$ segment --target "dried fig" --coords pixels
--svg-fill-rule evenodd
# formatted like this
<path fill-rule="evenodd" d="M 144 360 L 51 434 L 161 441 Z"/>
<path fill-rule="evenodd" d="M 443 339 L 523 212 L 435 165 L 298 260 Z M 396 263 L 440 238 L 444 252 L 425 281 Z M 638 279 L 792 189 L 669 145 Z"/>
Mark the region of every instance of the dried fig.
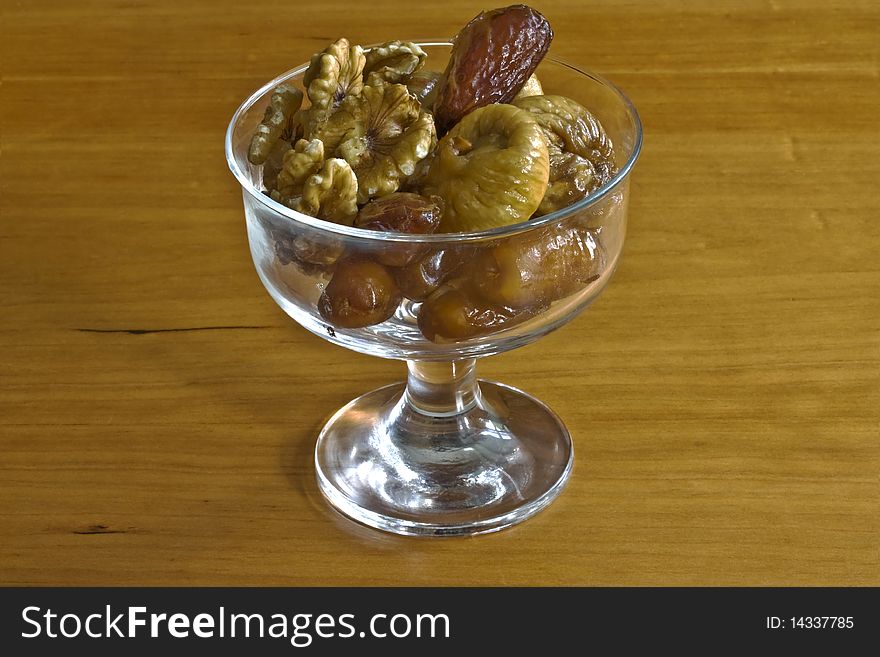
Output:
<path fill-rule="evenodd" d="M 535 215 L 545 215 L 568 206 L 587 197 L 590 193 L 599 187 L 603 182 L 597 174 L 594 166 L 590 161 L 575 154 L 562 151 L 552 148 L 549 155 L 550 169 L 550 177 L 548 187 Z"/>
<path fill-rule="evenodd" d="M 553 33 L 547 20 L 537 11 L 524 5 L 515 5 L 482 13 L 470 21 L 456 36 L 448 65 L 438 84 L 434 112 L 437 128 L 442 134 L 472 110 L 489 104 L 510 102 L 532 74 L 549 48 Z"/>
<path fill-rule="evenodd" d="M 602 253 L 592 234 L 574 227 L 562 229 L 552 226 L 509 238 L 493 247 L 480 250 L 468 270 L 468 275 L 481 297 L 496 305 L 519 309 L 539 308 L 573 293 L 600 275 L 603 266 Z"/>
<path fill-rule="evenodd" d="M 396 280 L 401 291 L 405 297 L 414 301 L 423 301 L 444 283 L 451 278 L 461 272 L 472 257 L 472 249 L 468 247 L 456 246 L 451 246 L 430 253 L 395 271 Z"/>
<path fill-rule="evenodd" d="M 348 96 L 338 109 L 318 131 L 316 137 L 322 139 L 326 151 L 346 160 L 356 173 L 359 182 L 358 203 L 366 203 L 369 199 L 390 194 L 398 189 L 402 181 L 414 172 L 416 164 L 428 154 L 437 140 L 432 115 L 422 111 L 417 100 L 410 95 L 404 85 L 384 84 L 377 86 L 367 85 L 358 96 Z"/>
<path fill-rule="evenodd" d="M 338 263 L 332 278 L 318 301 L 318 309 L 322 317 L 336 327 L 347 328 L 359 328 L 383 322 L 393 314 L 401 299 L 395 280 L 387 268 L 380 264 L 367 259 L 347 259 Z"/>
<path fill-rule="evenodd" d="M 366 52 L 366 57 L 363 75 L 368 84 L 395 83 L 407 83 L 411 76 L 422 67 L 427 57 L 426 53 L 417 45 L 411 42 L 397 40 L 389 42 L 373 48 Z"/>
<path fill-rule="evenodd" d="M 531 113 L 544 130 L 549 144 L 556 147 L 560 150 L 575 154 L 590 161 L 598 169 L 602 162 L 613 162 L 613 150 L 611 141 L 596 117 L 580 104 L 566 97 L 555 95 L 539 95 L 519 98 L 513 101 L 514 105 Z"/>
<path fill-rule="evenodd" d="M 483 299 L 466 279 L 458 279 L 439 288 L 424 301 L 419 311 L 418 324 L 421 332 L 428 339 L 435 342 L 446 342 L 466 339 L 490 334 L 516 325 L 534 316 L 541 308 L 515 309 L 496 305 Z"/>
<path fill-rule="evenodd" d="M 549 157 L 546 141 L 541 128 L 528 112 L 509 105 L 499 104 L 484 107 L 471 112 L 441 140 L 431 161 L 422 188 L 424 194 L 440 196 L 444 204 L 441 229 L 446 232 L 460 232 L 486 229 L 524 221 L 534 213 L 544 195 L 549 179 Z"/>
<path fill-rule="evenodd" d="M 297 89 L 283 83 L 274 89 L 264 115 L 253 136 L 248 153 L 248 159 L 252 164 L 259 165 L 263 164 L 289 124 L 291 117 L 298 111 L 303 100 L 303 94 Z"/>

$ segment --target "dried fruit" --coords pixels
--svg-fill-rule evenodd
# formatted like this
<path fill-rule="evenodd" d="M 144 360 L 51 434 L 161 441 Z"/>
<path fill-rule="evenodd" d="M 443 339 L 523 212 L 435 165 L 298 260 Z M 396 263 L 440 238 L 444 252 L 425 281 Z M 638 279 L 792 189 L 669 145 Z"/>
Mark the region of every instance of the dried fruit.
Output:
<path fill-rule="evenodd" d="M 436 201 L 413 193 L 397 192 L 370 202 L 360 210 L 354 222 L 355 226 L 371 230 L 412 234 L 426 234 L 433 233 L 439 225 L 440 217 L 440 207 Z M 405 266 L 425 251 L 425 245 L 390 242 L 372 251 L 377 261 L 392 267 L 401 267 Z"/>
<path fill-rule="evenodd" d="M 362 74 L 365 63 L 365 56 L 362 47 L 358 45 L 350 45 L 347 39 L 341 37 L 321 52 L 313 55 L 309 66 L 303 76 L 303 83 L 306 87 L 311 106 L 305 119 L 306 127 L 306 136 L 312 137 L 314 132 L 349 95 L 358 95 L 363 87 L 363 78 Z"/>
<path fill-rule="evenodd" d="M 358 186 L 357 178 L 348 163 L 338 158 L 332 158 L 325 161 L 317 172 L 307 178 L 303 185 L 300 196 L 286 196 L 277 190 L 270 193 L 273 199 L 299 212 L 336 223 L 351 225 L 357 211 L 356 199 Z"/>
<path fill-rule="evenodd" d="M 430 252 L 404 267 L 396 270 L 395 274 L 400 290 L 405 297 L 414 301 L 423 301 L 448 280 L 459 273 L 471 259 L 473 251 L 471 247 L 451 246 L 442 249 Z"/>
<path fill-rule="evenodd" d="M 436 201 L 414 193 L 398 192 L 372 201 L 362 208 L 354 222 L 355 226 L 372 230 L 398 232 L 412 234 L 427 234 L 435 232 L 440 220 L 440 208 Z"/>
<path fill-rule="evenodd" d="M 347 259 L 338 263 L 333 276 L 318 301 L 318 309 L 322 317 L 338 328 L 359 328 L 383 322 L 393 314 L 401 299 L 395 280 L 387 268 L 380 264 L 367 259 Z"/>
<path fill-rule="evenodd" d="M 368 84 L 395 83 L 406 83 L 414 73 L 422 67 L 427 57 L 426 53 L 417 45 L 411 42 L 395 40 L 375 47 L 366 52 L 366 57 L 363 75 Z"/>
<path fill-rule="evenodd" d="M 424 194 L 440 196 L 444 203 L 441 230 L 448 232 L 458 232 L 480 230 L 516 223 L 528 219 L 537 208 L 546 190 L 549 178 L 549 155 L 543 131 L 528 112 L 508 104 L 483 107 L 471 112 L 441 140 L 431 161 L 422 188 Z"/>
<path fill-rule="evenodd" d="M 282 84 L 275 88 L 271 96 L 263 118 L 256 130 L 251 142 L 248 154 L 248 158 L 251 163 L 257 165 L 263 164 L 289 124 L 291 117 L 298 111 L 303 100 L 303 94 L 297 89 L 286 84 Z"/>
<path fill-rule="evenodd" d="M 568 98 L 556 95 L 539 95 L 520 98 L 514 101 L 514 105 L 531 113 L 544 130 L 549 144 L 561 150 L 578 155 L 591 161 L 598 170 L 601 162 L 613 162 L 613 150 L 611 141 L 598 120 L 583 106 Z"/>
<path fill-rule="evenodd" d="M 573 293 L 599 276 L 603 265 L 601 251 L 591 232 L 574 227 L 565 228 L 549 227 L 511 237 L 493 247 L 480 250 L 468 270 L 468 275 L 481 297 L 496 305 L 519 309 L 539 308 Z"/>
<path fill-rule="evenodd" d="M 306 180 L 320 169 L 324 161 L 324 150 L 323 143 L 318 139 L 308 140 L 300 139 L 293 148 L 284 154 L 282 168 L 277 177 L 275 187 L 280 195 L 284 197 L 300 196 Z"/>
<path fill-rule="evenodd" d="M 545 215 L 568 206 L 585 198 L 602 184 L 602 180 L 597 176 L 595 168 L 590 161 L 575 154 L 561 151 L 554 149 L 550 151 L 549 159 L 550 165 L 550 177 L 548 187 L 536 213 L 538 215 Z"/>
<path fill-rule="evenodd" d="M 515 96 L 514 99 L 522 98 L 532 96 L 543 95 L 544 93 L 543 88 L 536 74 L 532 74 L 520 90 Z"/>
<path fill-rule="evenodd" d="M 420 102 L 423 109 L 431 111 L 436 97 L 437 82 L 439 81 L 440 74 L 433 71 L 419 71 L 410 77 L 406 84 L 408 91 Z"/>
<path fill-rule="evenodd" d="M 358 96 L 348 96 L 316 134 L 324 143 L 325 151 L 345 159 L 356 173 L 359 182 L 358 203 L 366 203 L 369 199 L 390 194 L 398 189 L 402 181 L 414 172 L 416 164 L 428 154 L 437 141 L 432 116 L 422 111 L 417 100 L 410 96 L 405 85 L 383 84 L 378 86 L 366 86 Z"/>
<path fill-rule="evenodd" d="M 424 301 L 419 311 L 418 324 L 421 332 L 428 339 L 435 342 L 443 342 L 461 340 L 490 334 L 516 325 L 534 316 L 541 308 L 516 309 L 495 305 L 483 299 L 467 280 L 459 279 L 438 289 Z"/>
<path fill-rule="evenodd" d="M 470 21 L 456 36 L 448 65 L 438 84 L 434 113 L 438 130 L 443 133 L 474 109 L 494 103 L 509 103 L 535 70 L 549 48 L 553 33 L 547 20 L 537 11 L 524 5 L 514 5 L 482 13 Z"/>

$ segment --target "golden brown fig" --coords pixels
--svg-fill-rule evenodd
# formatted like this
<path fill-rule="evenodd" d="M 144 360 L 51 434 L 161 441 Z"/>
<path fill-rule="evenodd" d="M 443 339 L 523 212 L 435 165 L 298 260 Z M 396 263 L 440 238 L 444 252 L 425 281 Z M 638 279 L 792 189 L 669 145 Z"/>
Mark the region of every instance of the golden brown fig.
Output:
<path fill-rule="evenodd" d="M 549 48 L 553 35 L 550 25 L 540 13 L 525 5 L 515 5 L 481 13 L 467 24 L 456 36 L 448 65 L 438 84 L 434 112 L 438 132 L 442 134 L 474 109 L 494 103 L 508 103 L 514 98 L 535 70 Z"/>
<path fill-rule="evenodd" d="M 470 113 L 440 141 L 422 183 L 422 193 L 440 196 L 444 204 L 441 232 L 462 232 L 489 229 L 527 220 L 537 208 L 546 191 L 549 178 L 549 158 L 546 140 L 541 128 L 528 112 L 510 105 L 498 104 L 480 108 Z"/>
<path fill-rule="evenodd" d="M 435 342 L 443 342 L 461 340 L 490 334 L 516 325 L 534 316 L 541 308 L 536 307 L 520 309 L 498 306 L 484 300 L 466 280 L 459 279 L 438 289 L 423 303 L 419 311 L 418 324 L 423 335 L 428 339 Z"/>
<path fill-rule="evenodd" d="M 434 251 L 395 271 L 395 276 L 402 294 L 407 298 L 416 301 L 423 301 L 445 282 L 462 270 L 472 257 L 473 249 L 468 247 L 450 246 L 450 247 Z"/>
<path fill-rule="evenodd" d="M 359 328 L 380 323 L 388 319 L 395 311 L 401 299 L 394 277 L 386 267 L 374 261 L 363 259 L 346 259 L 337 263 L 335 273 L 318 301 L 318 309 L 322 317 L 336 327 L 343 328 Z"/>
<path fill-rule="evenodd" d="M 497 245 L 480 251 L 468 271 L 476 289 L 483 298 L 496 305 L 520 309 L 541 307 L 575 292 L 599 276 L 604 265 L 599 246 L 590 232 L 574 227 L 563 229 L 549 227 L 509 238 Z"/>
<path fill-rule="evenodd" d="M 567 97 L 555 95 L 538 95 L 519 98 L 513 101 L 514 105 L 531 113 L 544 130 L 551 148 L 555 147 L 562 151 L 575 154 L 590 161 L 598 171 L 603 168 L 603 163 L 613 163 L 613 147 L 611 141 L 598 119 L 582 105 Z"/>
<path fill-rule="evenodd" d="M 548 187 L 535 216 L 545 215 L 568 206 L 585 198 L 593 191 L 603 184 L 603 180 L 597 175 L 595 168 L 590 161 L 573 153 L 550 149 L 550 178 Z"/>

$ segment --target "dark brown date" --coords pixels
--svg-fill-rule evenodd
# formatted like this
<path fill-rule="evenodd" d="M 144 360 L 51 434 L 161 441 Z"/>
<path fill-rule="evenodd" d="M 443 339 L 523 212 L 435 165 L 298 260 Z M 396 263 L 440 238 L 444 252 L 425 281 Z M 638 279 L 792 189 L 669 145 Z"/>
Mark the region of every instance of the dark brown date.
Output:
<path fill-rule="evenodd" d="M 395 280 L 388 268 L 374 261 L 363 259 L 346 259 L 339 262 L 331 279 L 318 302 L 318 309 L 322 317 L 336 327 L 343 328 L 359 328 L 383 322 L 393 314 L 402 299 Z"/>
<path fill-rule="evenodd" d="M 467 24 L 456 36 L 447 68 L 438 82 L 434 107 L 435 122 L 439 133 L 444 133 L 465 115 L 475 109 L 493 103 L 509 103 L 535 70 L 549 48 L 553 35 L 552 29 L 542 14 L 525 5 L 514 5 L 481 13 Z"/>
<path fill-rule="evenodd" d="M 435 200 L 414 193 L 404 192 L 397 192 L 374 200 L 360 209 L 354 221 L 355 226 L 371 230 L 397 232 L 412 234 L 429 234 L 434 232 L 440 223 L 440 208 Z"/>
<path fill-rule="evenodd" d="M 434 200 L 414 193 L 397 192 L 372 201 L 361 209 L 353 222 L 356 227 L 385 232 L 395 232 L 411 234 L 429 234 L 434 232 L 440 223 L 441 213 L 438 203 Z M 378 249 L 374 256 L 381 263 L 391 267 L 403 267 L 423 253 L 424 245 L 389 242 Z"/>

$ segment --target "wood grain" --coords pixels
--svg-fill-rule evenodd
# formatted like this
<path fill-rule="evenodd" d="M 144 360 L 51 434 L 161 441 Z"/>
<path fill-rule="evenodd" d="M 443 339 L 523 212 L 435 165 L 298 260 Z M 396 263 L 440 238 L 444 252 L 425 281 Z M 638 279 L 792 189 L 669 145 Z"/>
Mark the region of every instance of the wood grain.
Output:
<path fill-rule="evenodd" d="M 254 274 L 247 248 L 239 192 L 225 165 L 221 143 L 228 118 L 246 94 L 342 33 L 359 42 L 450 35 L 482 7 L 475 3 L 211 2 L 3 2 L 0 175 L 0 584 L 321 584 L 880 585 L 880 286 L 878 4 L 870 1 L 797 2 L 536 2 L 557 28 L 553 52 L 613 79 L 634 99 L 646 127 L 645 149 L 633 177 L 630 232 L 618 275 L 598 303 L 572 324 L 531 346 L 481 363 L 482 375 L 524 388 L 554 406 L 576 436 L 577 461 L 570 487 L 552 507 L 522 526 L 482 538 L 431 541 L 389 537 L 355 525 L 329 512 L 316 491 L 310 459 L 317 430 L 334 409 L 363 391 L 402 377 L 402 365 L 334 348 L 296 326 L 272 302 Z"/>

